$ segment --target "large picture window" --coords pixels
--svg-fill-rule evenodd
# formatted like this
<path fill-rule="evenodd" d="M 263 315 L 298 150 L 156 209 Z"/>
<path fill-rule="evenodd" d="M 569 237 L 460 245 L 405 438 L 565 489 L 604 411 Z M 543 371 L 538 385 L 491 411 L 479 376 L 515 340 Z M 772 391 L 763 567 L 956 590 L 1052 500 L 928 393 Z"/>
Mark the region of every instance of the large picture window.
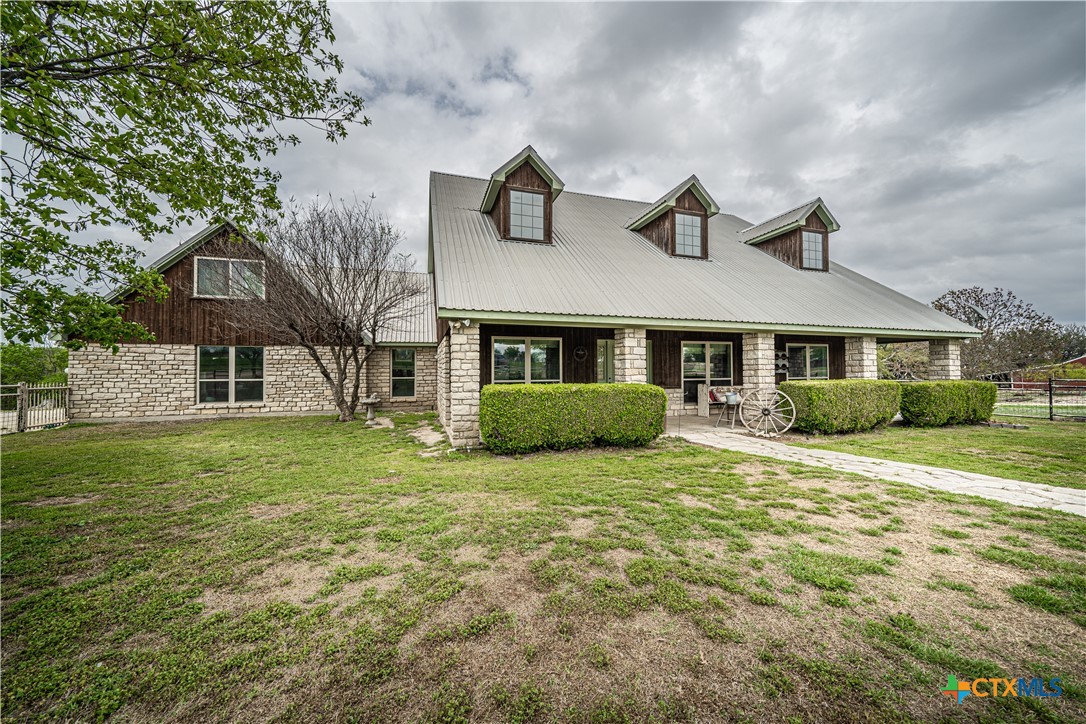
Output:
<path fill-rule="evenodd" d="M 228 259 L 204 257 L 195 257 L 195 288 L 197 297 L 228 298 L 264 298 L 264 262 L 259 260 Z"/>
<path fill-rule="evenodd" d="M 561 381 L 561 340 L 544 338 L 494 338 L 492 350 L 492 382 L 497 383 L 556 383 Z"/>
<path fill-rule="evenodd" d="M 803 257 L 803 267 L 809 269 L 816 269 L 820 270 L 824 268 L 823 246 L 824 240 L 823 234 L 818 232 L 802 231 Z"/>
<path fill-rule="evenodd" d="M 416 357 L 414 348 L 393 348 L 391 356 L 391 394 L 393 398 L 410 398 L 415 396 Z"/>
<path fill-rule="evenodd" d="M 787 379 L 792 380 L 804 380 L 829 379 L 829 352 L 828 345 L 821 344 L 807 345 L 788 344 L 786 349 L 787 353 Z"/>
<path fill-rule="evenodd" d="M 705 384 L 712 387 L 733 385 L 732 343 L 698 342 L 682 342 L 682 383 L 684 395 L 684 401 L 696 403 L 698 384 Z"/>
<path fill-rule="evenodd" d="M 542 193 L 534 193 L 510 189 L 510 234 L 512 238 L 540 241 L 544 240 L 544 197 Z"/>
<path fill-rule="evenodd" d="M 702 218 L 696 215 L 676 213 L 675 218 L 676 237 L 675 254 L 679 256 L 702 257 Z"/>
<path fill-rule="evenodd" d="M 197 350 L 198 363 L 197 378 L 197 401 L 201 404 L 223 404 L 249 402 L 262 402 L 264 398 L 264 347 L 199 346 Z"/>

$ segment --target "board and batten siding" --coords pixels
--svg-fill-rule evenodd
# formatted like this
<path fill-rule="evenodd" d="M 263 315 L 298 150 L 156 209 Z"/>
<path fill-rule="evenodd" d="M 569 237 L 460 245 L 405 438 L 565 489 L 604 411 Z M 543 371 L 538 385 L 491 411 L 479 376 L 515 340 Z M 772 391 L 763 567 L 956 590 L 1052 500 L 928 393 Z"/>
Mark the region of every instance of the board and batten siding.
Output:
<path fill-rule="evenodd" d="M 706 208 L 691 190 L 688 189 L 677 197 L 674 209 L 670 209 L 637 231 L 639 233 L 667 254 L 675 255 L 676 226 L 675 211 L 699 215 L 702 221 L 701 226 L 701 244 L 702 252 L 700 258 L 705 259 L 708 255 L 708 216 Z"/>
<path fill-rule="evenodd" d="M 772 238 L 755 245 L 761 250 L 798 269 L 803 269 L 803 257 L 802 232 L 806 230 L 823 232 L 823 264 L 822 271 L 828 271 L 829 259 L 828 229 L 817 212 L 812 212 L 801 227 Z"/>
<path fill-rule="evenodd" d="M 497 338 L 558 338 L 562 340 L 562 383 L 597 383 L 596 342 L 600 339 L 614 340 L 614 329 L 604 328 L 513 325 L 496 325 L 482 324 L 480 330 L 480 385 L 492 383 L 492 339 Z M 577 348 L 583 348 L 585 353 L 582 359 L 577 359 Z"/>
<path fill-rule="evenodd" d="M 796 335 L 785 335 L 777 334 L 775 338 L 775 351 L 778 355 L 786 353 L 787 344 L 823 344 L 828 345 L 829 359 L 829 379 L 845 379 L 845 342 L 844 337 Z M 787 380 L 787 373 L 776 373 L 775 378 L 777 385 Z"/>
<path fill-rule="evenodd" d="M 694 342 L 732 342 L 733 374 L 733 385 L 742 385 L 742 335 L 738 334 L 689 331 L 654 330 L 649 329 L 645 337 L 653 343 L 653 383 L 664 388 L 679 388 L 682 384 L 682 345 L 683 341 Z"/>
<path fill-rule="evenodd" d="M 542 193 L 544 198 L 544 225 L 542 241 L 526 240 L 530 243 L 552 243 L 552 195 L 551 186 L 527 160 L 520 167 L 509 173 L 501 187 L 493 208 L 489 213 L 495 224 L 501 239 L 510 239 L 509 189 L 513 189 Z"/>

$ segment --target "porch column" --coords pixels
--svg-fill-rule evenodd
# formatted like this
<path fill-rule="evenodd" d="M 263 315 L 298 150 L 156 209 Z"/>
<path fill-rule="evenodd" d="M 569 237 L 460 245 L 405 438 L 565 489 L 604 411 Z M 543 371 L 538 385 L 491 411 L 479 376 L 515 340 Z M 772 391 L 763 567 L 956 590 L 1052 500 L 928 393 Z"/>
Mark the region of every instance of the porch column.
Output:
<path fill-rule="evenodd" d="M 875 337 L 857 337 L 845 337 L 845 377 L 856 379 L 877 379 L 878 375 L 877 366 L 877 347 Z"/>
<path fill-rule="evenodd" d="M 928 341 L 929 357 L 929 380 L 956 380 L 961 379 L 960 358 L 960 339 L 938 339 Z"/>
<path fill-rule="evenodd" d="M 771 333 L 744 333 L 742 339 L 743 379 L 745 388 L 752 388 L 773 387 L 775 383 L 775 357 L 774 346 L 775 336 Z"/>
<path fill-rule="evenodd" d="M 447 421 L 446 428 L 452 447 L 476 447 L 480 445 L 479 409 L 480 389 L 480 329 L 478 324 L 466 324 L 455 320 L 450 326 L 448 359 L 449 371 L 449 392 L 446 415 Z"/>
<path fill-rule="evenodd" d="M 647 383 L 647 353 L 646 328 L 616 328 L 615 333 L 614 357 L 615 383 Z"/>

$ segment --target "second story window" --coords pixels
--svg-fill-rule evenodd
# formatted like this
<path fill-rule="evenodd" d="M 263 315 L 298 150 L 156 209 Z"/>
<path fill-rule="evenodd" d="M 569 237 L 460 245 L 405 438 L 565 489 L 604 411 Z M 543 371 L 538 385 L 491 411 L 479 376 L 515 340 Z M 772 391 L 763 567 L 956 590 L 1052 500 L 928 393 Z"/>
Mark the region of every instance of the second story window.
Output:
<path fill-rule="evenodd" d="M 195 297 L 232 298 L 264 297 L 264 262 L 259 260 L 251 260 L 199 257 L 195 258 Z"/>
<path fill-rule="evenodd" d="M 544 240 L 544 197 L 542 193 L 534 193 L 510 189 L 510 221 L 509 232 L 511 238 L 538 241 Z"/>
<path fill-rule="evenodd" d="M 807 269 L 816 269 L 820 270 L 824 269 L 823 245 L 824 239 L 823 234 L 816 232 L 802 231 L 803 257 L 803 267 Z"/>
<path fill-rule="evenodd" d="M 702 257 L 702 220 L 700 216 L 690 214 L 676 213 L 675 218 L 675 256 Z"/>

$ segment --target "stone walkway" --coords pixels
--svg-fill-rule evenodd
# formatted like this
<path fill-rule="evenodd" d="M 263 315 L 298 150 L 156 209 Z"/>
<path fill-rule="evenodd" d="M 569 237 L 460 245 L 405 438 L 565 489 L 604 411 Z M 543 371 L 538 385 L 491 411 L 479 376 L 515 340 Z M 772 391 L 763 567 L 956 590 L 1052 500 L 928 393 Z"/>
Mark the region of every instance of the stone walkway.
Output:
<path fill-rule="evenodd" d="M 713 428 L 699 426 L 675 431 L 671 434 L 701 445 L 849 472 L 869 477 L 975 496 L 1021 506 L 1047 508 L 1086 516 L 1086 491 L 1006 479 L 980 474 L 859 456 L 840 452 L 796 447 L 773 441 Z"/>

